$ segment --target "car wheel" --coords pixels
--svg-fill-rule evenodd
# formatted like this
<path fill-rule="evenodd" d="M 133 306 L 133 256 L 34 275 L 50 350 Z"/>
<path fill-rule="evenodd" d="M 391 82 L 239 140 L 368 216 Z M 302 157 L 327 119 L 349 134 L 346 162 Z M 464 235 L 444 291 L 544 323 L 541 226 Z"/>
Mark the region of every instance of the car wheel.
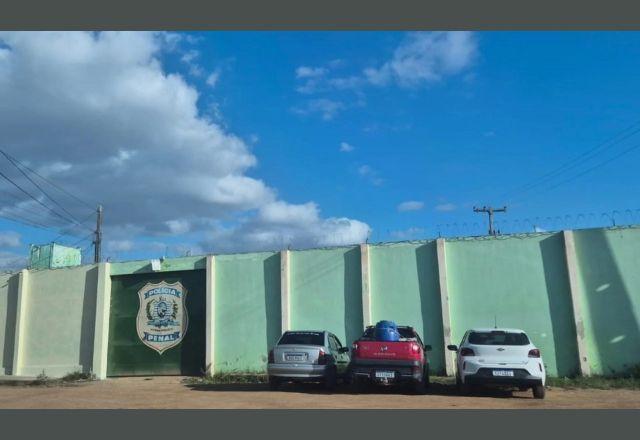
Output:
<path fill-rule="evenodd" d="M 426 366 L 424 376 L 423 382 L 424 381 L 425 388 L 429 388 L 430 386 L 430 374 L 429 367 L 427 364 L 427 368 Z"/>
<path fill-rule="evenodd" d="M 539 399 L 544 399 L 545 395 L 545 387 L 542 385 L 537 385 L 532 388 L 534 398 Z"/>
<path fill-rule="evenodd" d="M 427 390 L 427 386 L 426 386 L 424 378 L 422 380 L 414 382 L 413 389 L 414 393 L 417 394 L 425 394 Z"/>
<path fill-rule="evenodd" d="M 268 380 L 269 388 L 274 391 L 278 389 L 280 384 L 280 380 L 278 377 L 270 376 L 269 376 Z"/>
<path fill-rule="evenodd" d="M 349 381 L 350 392 L 354 394 L 358 394 L 363 392 L 365 387 L 365 384 L 363 380 L 359 378 L 355 375 L 351 375 Z"/>
<path fill-rule="evenodd" d="M 459 386 L 458 388 L 461 394 L 466 395 L 472 395 L 475 390 L 474 387 L 469 384 L 460 382 Z"/>
<path fill-rule="evenodd" d="M 326 374 L 324 380 L 324 385 L 327 390 L 334 390 L 336 386 L 337 382 L 337 377 L 336 370 L 332 368 Z"/>

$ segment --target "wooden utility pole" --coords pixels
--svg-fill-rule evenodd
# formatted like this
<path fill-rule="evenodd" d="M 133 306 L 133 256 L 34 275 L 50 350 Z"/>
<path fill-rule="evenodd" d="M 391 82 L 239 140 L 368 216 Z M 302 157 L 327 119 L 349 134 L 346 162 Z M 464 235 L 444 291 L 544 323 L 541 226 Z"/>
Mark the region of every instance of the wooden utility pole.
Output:
<path fill-rule="evenodd" d="M 493 227 L 493 219 L 494 213 L 499 212 L 506 212 L 508 207 L 498 208 L 489 207 L 483 206 L 485 207 L 479 208 L 473 207 L 474 212 L 479 213 L 487 213 L 489 217 L 489 225 L 488 234 L 495 236 L 496 232 Z"/>
<path fill-rule="evenodd" d="M 94 245 L 94 263 L 100 263 L 101 259 L 102 230 L 103 210 L 102 205 L 98 205 L 97 210 L 97 217 L 95 234 Z"/>

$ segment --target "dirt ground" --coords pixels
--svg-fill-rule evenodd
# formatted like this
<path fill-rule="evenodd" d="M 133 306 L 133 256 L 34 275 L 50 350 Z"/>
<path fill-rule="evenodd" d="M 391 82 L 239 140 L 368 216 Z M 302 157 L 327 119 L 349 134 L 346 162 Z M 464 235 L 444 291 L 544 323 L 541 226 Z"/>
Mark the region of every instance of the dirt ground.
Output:
<path fill-rule="evenodd" d="M 545 400 L 535 400 L 530 392 L 485 391 L 471 397 L 457 395 L 454 387 L 446 384 L 433 384 L 427 395 L 413 395 L 400 389 L 393 388 L 371 389 L 364 394 L 353 395 L 341 386 L 331 394 L 315 384 L 287 385 L 278 391 L 269 391 L 265 385 L 188 385 L 179 377 L 137 377 L 111 379 L 83 384 L 46 386 L 0 386 L 0 408 L 241 408 L 419 408 L 502 408 L 506 409 L 551 408 L 640 408 L 640 390 L 548 389 Z"/>

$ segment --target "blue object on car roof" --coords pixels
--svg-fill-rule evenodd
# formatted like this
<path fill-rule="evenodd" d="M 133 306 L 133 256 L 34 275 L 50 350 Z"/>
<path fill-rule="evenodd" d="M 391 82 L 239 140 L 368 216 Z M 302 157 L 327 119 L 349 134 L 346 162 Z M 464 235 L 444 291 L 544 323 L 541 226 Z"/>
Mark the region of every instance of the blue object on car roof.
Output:
<path fill-rule="evenodd" d="M 374 334 L 374 338 L 379 341 L 390 342 L 394 342 L 399 341 L 400 335 L 397 329 L 396 322 L 383 320 L 378 322 L 375 327 Z"/>

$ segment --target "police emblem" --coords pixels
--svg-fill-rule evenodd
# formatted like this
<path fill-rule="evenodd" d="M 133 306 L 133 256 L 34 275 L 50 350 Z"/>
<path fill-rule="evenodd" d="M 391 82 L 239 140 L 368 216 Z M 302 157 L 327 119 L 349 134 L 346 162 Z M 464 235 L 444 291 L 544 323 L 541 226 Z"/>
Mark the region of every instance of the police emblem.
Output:
<path fill-rule="evenodd" d="M 186 334 L 188 327 L 188 315 L 185 303 L 187 292 L 180 282 L 169 284 L 164 281 L 156 284 L 152 283 L 146 284 L 138 293 L 140 304 L 138 312 L 136 325 L 139 338 L 146 345 L 161 354 L 165 351 L 179 344 Z"/>

